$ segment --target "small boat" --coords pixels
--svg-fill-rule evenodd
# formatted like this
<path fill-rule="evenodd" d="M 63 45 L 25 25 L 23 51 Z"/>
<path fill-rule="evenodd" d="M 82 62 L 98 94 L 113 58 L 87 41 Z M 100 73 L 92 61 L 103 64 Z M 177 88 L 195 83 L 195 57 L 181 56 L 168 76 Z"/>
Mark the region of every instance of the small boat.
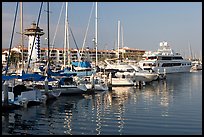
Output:
<path fill-rule="evenodd" d="M 47 99 L 46 95 L 43 95 L 41 91 L 39 90 L 27 88 L 25 85 L 17 85 L 13 87 L 13 92 L 8 91 L 8 105 L 15 105 L 23 107 L 27 107 L 33 105 L 37 105 L 43 103 L 45 103 Z M 2 107 L 3 105 L 5 100 L 4 99 L 5 93 L 2 89 Z"/>
<path fill-rule="evenodd" d="M 113 88 L 115 86 L 133 86 L 134 84 L 134 82 L 129 78 L 112 78 L 112 84 Z"/>
<path fill-rule="evenodd" d="M 53 99 L 57 99 L 60 95 L 61 93 L 61 89 L 57 87 L 53 87 L 52 85 L 48 85 L 47 89 L 46 91 L 46 87 L 45 84 L 41 83 L 36 84 L 35 82 L 34 87 L 34 89 L 40 90 L 42 93 L 43 94 L 47 96 L 47 100 Z"/>
<path fill-rule="evenodd" d="M 92 75 L 93 76 L 87 76 L 83 78 L 83 80 L 88 90 L 101 91 L 107 91 L 108 89 L 108 85 L 107 84 L 101 77 Z"/>
<path fill-rule="evenodd" d="M 36 73 L 32 74 L 31 72 L 31 74 L 27 73 L 28 74 L 24 74 L 21 76 L 18 77 L 21 78 L 23 80 L 27 87 L 33 88 L 34 90 L 38 90 L 42 92 L 43 95 L 46 95 L 47 99 L 47 100 L 54 99 L 55 99 L 60 96 L 61 92 L 59 87 L 57 87 L 57 81 L 58 83 L 57 79 L 51 78 L 52 77 L 48 78 L 46 77 L 48 76 L 43 76 Z M 47 83 L 47 88 L 46 85 L 46 81 Z"/>
<path fill-rule="evenodd" d="M 82 94 L 86 92 L 87 90 L 87 86 L 86 88 L 85 84 L 81 84 L 81 83 L 76 81 L 73 77 L 63 77 L 59 80 L 58 87 L 60 88 L 61 92 L 62 95 L 67 94 Z"/>
<path fill-rule="evenodd" d="M 202 70 L 202 62 L 199 60 L 194 60 L 196 61 L 192 61 L 192 65 L 191 70 Z"/>
<path fill-rule="evenodd" d="M 134 79 L 135 81 L 139 81 L 150 82 L 154 80 L 157 80 L 159 76 L 159 74 L 153 71 L 154 70 L 150 71 L 144 70 L 138 66 L 136 65 L 131 65 L 135 70 Z"/>

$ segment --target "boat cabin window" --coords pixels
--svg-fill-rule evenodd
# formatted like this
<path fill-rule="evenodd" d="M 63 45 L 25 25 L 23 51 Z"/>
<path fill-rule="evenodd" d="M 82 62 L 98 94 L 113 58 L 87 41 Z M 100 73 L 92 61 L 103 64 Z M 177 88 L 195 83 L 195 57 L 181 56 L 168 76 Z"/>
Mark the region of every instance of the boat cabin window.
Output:
<path fill-rule="evenodd" d="M 161 60 L 171 60 L 173 58 L 169 57 L 162 57 Z"/>
<path fill-rule="evenodd" d="M 122 70 L 118 70 L 118 72 L 121 72 L 122 73 L 126 71 Z"/>
<path fill-rule="evenodd" d="M 144 63 L 143 66 L 156 66 L 156 63 Z"/>
<path fill-rule="evenodd" d="M 127 72 L 134 72 L 134 69 L 127 69 Z"/>
<path fill-rule="evenodd" d="M 152 63 L 152 66 L 156 66 L 156 63 Z"/>
<path fill-rule="evenodd" d="M 172 59 L 184 60 L 183 59 L 182 57 L 172 57 Z"/>
<path fill-rule="evenodd" d="M 153 69 L 150 68 L 144 68 L 142 69 L 149 71 Z"/>
<path fill-rule="evenodd" d="M 153 59 L 157 59 L 157 57 L 155 56 L 151 56 L 147 58 L 152 60 Z"/>
<path fill-rule="evenodd" d="M 181 66 L 181 63 L 164 63 L 163 62 L 162 67 L 168 67 L 177 66 Z"/>
<path fill-rule="evenodd" d="M 152 63 L 143 63 L 143 66 L 152 66 Z"/>

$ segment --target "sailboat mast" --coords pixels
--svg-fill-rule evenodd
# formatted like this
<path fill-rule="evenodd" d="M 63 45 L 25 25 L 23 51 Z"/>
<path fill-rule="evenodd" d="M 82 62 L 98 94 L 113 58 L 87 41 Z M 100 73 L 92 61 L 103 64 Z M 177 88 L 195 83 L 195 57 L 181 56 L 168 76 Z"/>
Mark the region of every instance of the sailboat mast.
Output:
<path fill-rule="evenodd" d="M 65 29 L 64 42 L 64 68 L 66 64 L 66 55 L 67 41 L 67 4 L 68 4 L 66 1 L 66 5 L 65 18 Z"/>
<path fill-rule="evenodd" d="M 96 1 L 95 14 L 95 44 L 96 48 L 95 46 L 96 50 L 96 65 L 95 66 L 99 65 L 98 64 L 98 57 L 97 52 L 98 52 L 97 48 L 98 44 L 98 18 L 97 7 L 97 3 Z"/>
<path fill-rule="evenodd" d="M 23 31 L 23 2 L 20 2 L 20 8 L 21 6 L 20 11 L 20 13 L 21 17 L 20 15 L 21 19 L 21 41 L 22 55 L 22 70 L 24 70 L 24 44 Z"/>
<path fill-rule="evenodd" d="M 189 41 L 189 49 L 191 61 L 193 58 L 191 46 Z"/>
<path fill-rule="evenodd" d="M 118 20 L 118 61 L 120 56 L 119 57 L 120 53 L 119 55 L 119 49 L 120 43 L 119 45 L 120 41 L 120 20 Z"/>
<path fill-rule="evenodd" d="M 67 41 L 68 55 L 68 65 L 70 68 L 70 61 L 71 63 L 70 54 L 71 53 L 70 48 L 69 35 L 69 30 L 68 17 L 68 2 L 66 2 L 66 27 L 67 25 L 66 30 L 66 35 Z"/>
<path fill-rule="evenodd" d="M 47 24 L 48 28 L 47 32 L 48 30 L 48 70 L 50 66 L 50 58 L 49 60 L 50 56 L 50 48 L 49 50 L 50 45 L 50 41 L 49 40 L 50 40 L 49 35 L 49 2 L 47 2 L 47 18 L 48 26 Z"/>
<path fill-rule="evenodd" d="M 124 37 L 123 30 L 123 26 L 121 24 L 121 28 L 122 38 L 122 49 L 124 48 Z M 124 52 L 122 51 L 122 57 L 124 60 Z"/>
<path fill-rule="evenodd" d="M 68 16 L 68 1 L 67 4 L 67 40 L 68 54 L 68 64 L 70 67 L 71 61 L 71 54 L 70 56 L 71 53 L 69 41 L 69 29 Z"/>

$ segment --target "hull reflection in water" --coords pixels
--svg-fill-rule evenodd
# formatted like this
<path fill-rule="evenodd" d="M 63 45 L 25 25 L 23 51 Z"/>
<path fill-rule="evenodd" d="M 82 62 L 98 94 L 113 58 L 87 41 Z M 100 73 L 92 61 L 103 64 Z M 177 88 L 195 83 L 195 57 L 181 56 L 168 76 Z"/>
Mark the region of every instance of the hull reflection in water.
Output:
<path fill-rule="evenodd" d="M 193 73 L 185 73 L 168 75 L 166 80 L 156 81 L 153 82 L 140 89 L 132 87 L 113 87 L 113 91 L 96 92 L 95 94 L 85 94 L 79 95 L 61 96 L 56 100 L 46 105 L 35 106 L 25 109 L 13 110 L 15 111 L 2 113 L 2 134 L 27 135 L 144 135 L 148 134 L 155 135 L 183 134 L 187 135 L 192 134 L 202 134 L 202 72 L 195 72 Z"/>

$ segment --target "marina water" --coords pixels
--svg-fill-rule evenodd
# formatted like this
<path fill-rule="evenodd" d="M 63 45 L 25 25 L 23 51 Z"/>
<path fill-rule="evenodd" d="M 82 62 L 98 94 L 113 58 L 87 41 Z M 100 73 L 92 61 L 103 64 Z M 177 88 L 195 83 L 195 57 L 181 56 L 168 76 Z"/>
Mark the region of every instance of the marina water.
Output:
<path fill-rule="evenodd" d="M 2 134 L 5 135 L 9 134 L 16 135 L 202 135 L 202 71 L 198 72 L 168 74 L 166 80 L 156 81 L 153 82 L 140 89 L 131 87 L 114 87 L 113 91 L 99 92 L 88 95 L 77 95 L 61 96 L 56 100 L 54 100 L 46 105 L 35 106 L 14 110 L 7 112 L 2 112 Z"/>

